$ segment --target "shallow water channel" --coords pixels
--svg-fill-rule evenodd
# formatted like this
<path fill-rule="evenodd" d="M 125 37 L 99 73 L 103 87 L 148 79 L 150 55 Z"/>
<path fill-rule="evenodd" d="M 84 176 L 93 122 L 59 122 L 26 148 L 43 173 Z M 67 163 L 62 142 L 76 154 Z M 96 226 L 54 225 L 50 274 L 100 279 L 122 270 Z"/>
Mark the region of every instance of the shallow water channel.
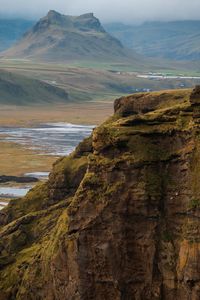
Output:
<path fill-rule="evenodd" d="M 70 154 L 75 148 L 78 144 L 82 140 L 90 135 L 94 126 L 78 125 L 67 123 L 47 123 L 28 128 L 18 127 L 0 127 L 0 141 L 4 141 L 13 142 L 24 146 L 25 148 L 37 151 L 37 155 L 47 155 L 62 156 Z M 10 199 L 25 196 L 28 191 L 34 186 L 31 185 L 26 185 L 22 186 L 0 186 L 0 210 L 9 202 L 5 199 Z M 40 180 L 44 180 L 48 178 L 49 173 L 44 170 L 44 172 L 40 172 L 28 173 L 24 174 L 25 176 L 34 177 L 38 178 Z"/>

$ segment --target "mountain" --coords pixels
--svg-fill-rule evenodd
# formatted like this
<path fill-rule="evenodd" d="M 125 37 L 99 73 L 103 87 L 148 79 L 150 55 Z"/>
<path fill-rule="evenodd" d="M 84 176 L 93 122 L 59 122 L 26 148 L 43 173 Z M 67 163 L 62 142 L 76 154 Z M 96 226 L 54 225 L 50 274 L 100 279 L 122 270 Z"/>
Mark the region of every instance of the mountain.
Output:
<path fill-rule="evenodd" d="M 25 32 L 33 26 L 35 22 L 30 20 L 16 19 L 10 19 L 12 20 L 4 19 L 0 19 L 0 51 L 2 51 L 10 47 L 18 40 L 22 37 Z"/>
<path fill-rule="evenodd" d="M 9 205 L 0 212 L 0 300 L 56 299 L 79 299 L 102 300 L 155 299 L 182 300 L 199 299 L 200 287 L 200 275 L 199 268 L 200 246 L 199 232 L 200 224 L 199 214 L 200 208 L 200 86 L 193 90 L 182 90 L 135 94 L 115 100 L 115 115 L 93 131 L 92 136 L 84 140 L 71 155 L 60 159 L 55 163 L 48 182 L 39 184 L 24 198 L 11 201 Z"/>
<path fill-rule="evenodd" d="M 97 18 L 91 13 L 86 14 L 76 17 L 63 15 L 55 11 L 49 11 L 46 17 L 42 18 L 33 28 L 28 31 L 18 43 L 2 54 L 6 58 L 12 57 L 13 58 L 23 58 L 52 61 L 68 61 L 80 59 L 83 60 L 117 60 L 124 59 L 129 56 L 129 51 L 125 49 L 119 41 L 106 32 Z"/>
<path fill-rule="evenodd" d="M 200 60 L 200 34 L 199 30 L 200 26 L 200 21 L 177 21 L 173 22 L 148 22 L 138 26 L 134 25 L 126 25 L 119 23 L 108 24 L 104 25 L 105 29 L 111 34 L 120 40 L 126 47 L 130 48 L 139 53 L 146 56 L 151 57 L 157 57 L 170 59 L 177 60 Z"/>
<path fill-rule="evenodd" d="M 58 103 L 62 103 L 68 101 L 68 95 L 66 91 L 62 89 L 41 81 L 34 79 L 28 78 L 24 76 L 2 70 L 0 70 L 0 104 L 9 105 L 32 105 L 39 104 Z"/>

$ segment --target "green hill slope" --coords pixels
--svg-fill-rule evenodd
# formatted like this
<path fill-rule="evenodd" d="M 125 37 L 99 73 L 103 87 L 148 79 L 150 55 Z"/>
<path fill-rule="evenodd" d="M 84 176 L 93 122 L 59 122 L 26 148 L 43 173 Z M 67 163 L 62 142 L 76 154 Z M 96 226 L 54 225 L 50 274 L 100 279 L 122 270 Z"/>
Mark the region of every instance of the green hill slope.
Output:
<path fill-rule="evenodd" d="M 1 70 L 0 71 L 0 104 L 11 105 L 9 104 L 16 105 L 29 105 L 51 103 L 64 102 L 68 101 L 68 95 L 66 91 L 62 89 L 38 80 L 25 77 L 21 75 Z"/>

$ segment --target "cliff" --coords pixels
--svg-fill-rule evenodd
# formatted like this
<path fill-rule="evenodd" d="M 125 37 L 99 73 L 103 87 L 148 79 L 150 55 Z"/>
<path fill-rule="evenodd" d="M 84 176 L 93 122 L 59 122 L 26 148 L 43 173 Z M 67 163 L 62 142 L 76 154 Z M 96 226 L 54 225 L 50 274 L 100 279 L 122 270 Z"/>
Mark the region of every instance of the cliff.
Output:
<path fill-rule="evenodd" d="M 121 300 L 138 299 L 196 300 L 200 298 L 200 239 L 199 235 L 200 223 L 200 187 L 199 183 L 200 163 L 200 87 L 193 90 L 185 90 L 138 94 L 116 100 L 114 116 L 101 126 L 95 129 L 91 137 L 82 142 L 71 156 L 59 160 L 54 166 L 48 182 L 35 187 L 25 198 L 13 201 L 0 214 L 0 300 L 21 299 L 25 300 L 38 299 L 70 299 Z"/>

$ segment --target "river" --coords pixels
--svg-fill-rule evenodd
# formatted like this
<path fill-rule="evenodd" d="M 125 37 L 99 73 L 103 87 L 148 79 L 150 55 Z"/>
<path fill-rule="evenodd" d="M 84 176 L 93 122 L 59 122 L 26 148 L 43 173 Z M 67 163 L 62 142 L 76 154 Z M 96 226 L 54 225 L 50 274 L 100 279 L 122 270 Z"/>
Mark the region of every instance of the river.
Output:
<path fill-rule="evenodd" d="M 44 124 L 40 124 L 36 126 L 28 128 L 20 127 L 0 127 L 0 141 L 4 141 L 13 142 L 19 144 L 28 149 L 37 151 L 37 155 L 45 155 L 64 156 L 69 154 L 73 151 L 80 141 L 89 136 L 95 126 L 78 125 L 67 123 L 46 123 Z M 0 210 L 8 203 L 2 199 L 21 197 L 25 195 L 33 186 L 28 186 L 0 186 Z M 47 172 L 36 172 L 24 174 L 26 176 L 31 176 L 36 177 L 40 179 L 45 179 L 49 176 Z"/>

